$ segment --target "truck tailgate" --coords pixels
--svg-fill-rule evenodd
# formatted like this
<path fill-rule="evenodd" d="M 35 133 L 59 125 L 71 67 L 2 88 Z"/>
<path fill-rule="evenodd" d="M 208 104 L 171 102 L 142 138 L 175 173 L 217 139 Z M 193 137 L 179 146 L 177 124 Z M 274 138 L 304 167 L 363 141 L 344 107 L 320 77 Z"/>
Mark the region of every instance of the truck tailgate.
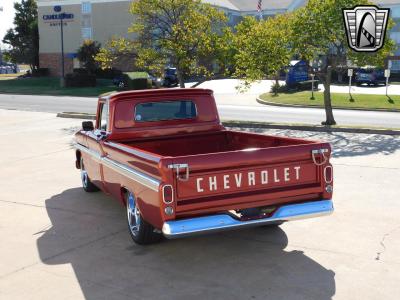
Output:
<path fill-rule="evenodd" d="M 175 157 L 171 167 L 175 170 L 175 183 L 177 206 L 177 213 L 197 209 L 217 207 L 225 209 L 228 204 L 232 209 L 236 209 L 254 206 L 258 202 L 262 205 L 272 205 L 290 200 L 294 201 L 301 196 L 307 195 L 316 197 L 323 192 L 322 177 L 322 161 L 330 156 L 330 145 L 326 143 L 312 143 L 309 144 L 270 148 L 266 148 L 188 156 Z"/>

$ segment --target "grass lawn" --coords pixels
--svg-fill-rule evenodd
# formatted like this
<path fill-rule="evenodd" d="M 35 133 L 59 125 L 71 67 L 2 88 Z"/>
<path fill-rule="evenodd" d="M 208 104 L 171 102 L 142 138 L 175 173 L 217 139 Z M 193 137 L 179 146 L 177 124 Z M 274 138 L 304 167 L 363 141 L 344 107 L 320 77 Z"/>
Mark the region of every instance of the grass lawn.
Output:
<path fill-rule="evenodd" d="M 387 109 L 400 110 L 400 95 L 393 96 L 389 99 L 384 95 L 352 94 L 354 101 L 349 101 L 349 94 L 332 93 L 332 106 L 338 108 L 342 107 L 349 108 L 356 108 L 379 109 Z M 323 92 L 318 92 L 314 93 L 315 100 L 310 100 L 311 95 L 311 91 L 301 91 L 303 92 L 284 93 L 280 93 L 277 97 L 270 93 L 261 94 L 260 98 L 267 101 L 284 104 L 304 105 L 309 106 L 323 107 Z"/>
<path fill-rule="evenodd" d="M 12 78 L 2 77 L 0 80 L 0 93 L 26 94 L 37 95 L 53 95 L 76 96 L 97 96 L 104 93 L 116 90 L 116 87 L 113 85 L 111 80 L 97 79 L 97 87 L 73 88 L 60 88 L 60 79 L 52 77 L 30 78 Z"/>
<path fill-rule="evenodd" d="M 19 76 L 25 74 L 23 73 L 18 73 L 14 74 L 0 74 L 0 80 L 4 80 L 13 79 Z"/>

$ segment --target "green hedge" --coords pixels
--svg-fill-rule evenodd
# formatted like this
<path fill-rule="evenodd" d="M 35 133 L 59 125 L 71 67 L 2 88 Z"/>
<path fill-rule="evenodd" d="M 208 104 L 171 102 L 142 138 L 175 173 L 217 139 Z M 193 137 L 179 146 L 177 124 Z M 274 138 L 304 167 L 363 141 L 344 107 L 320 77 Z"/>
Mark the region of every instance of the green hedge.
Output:
<path fill-rule="evenodd" d="M 37 68 L 39 69 L 34 69 L 32 72 L 32 76 L 35 77 L 45 77 L 49 75 L 49 68 Z"/>
<path fill-rule="evenodd" d="M 94 75 L 85 74 L 77 73 L 71 73 L 66 75 L 65 80 L 65 86 L 68 87 L 96 87 L 96 76 Z"/>
<path fill-rule="evenodd" d="M 148 74 L 144 72 L 140 74 L 139 72 L 132 72 L 130 73 L 126 72 L 128 73 L 123 73 L 122 78 L 123 76 L 124 85 L 125 85 L 124 89 L 129 90 L 137 90 L 148 89 L 152 87 L 152 83 L 150 79 L 148 79 Z"/>

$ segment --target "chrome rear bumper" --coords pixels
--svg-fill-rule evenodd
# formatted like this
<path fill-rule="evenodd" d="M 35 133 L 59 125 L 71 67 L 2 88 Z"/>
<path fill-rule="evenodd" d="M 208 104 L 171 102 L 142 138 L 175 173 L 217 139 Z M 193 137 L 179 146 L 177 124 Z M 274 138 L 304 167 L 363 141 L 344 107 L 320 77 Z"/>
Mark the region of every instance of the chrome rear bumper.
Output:
<path fill-rule="evenodd" d="M 238 220 L 226 214 L 213 215 L 187 219 L 165 222 L 162 229 L 163 234 L 170 239 L 211 232 L 215 232 L 239 228 L 272 224 L 276 222 L 310 218 L 332 214 L 334 209 L 332 200 L 321 200 L 319 201 L 315 201 L 297 204 L 293 204 L 281 206 L 271 217 L 262 219 L 243 221 Z"/>

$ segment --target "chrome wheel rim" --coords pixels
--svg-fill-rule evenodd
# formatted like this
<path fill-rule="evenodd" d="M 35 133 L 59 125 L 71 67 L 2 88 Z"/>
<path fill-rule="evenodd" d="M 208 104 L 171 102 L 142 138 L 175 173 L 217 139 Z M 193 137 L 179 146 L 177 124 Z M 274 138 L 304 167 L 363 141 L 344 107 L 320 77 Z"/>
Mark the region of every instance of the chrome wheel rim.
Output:
<path fill-rule="evenodd" d="M 81 162 L 81 178 L 83 187 L 85 187 L 86 188 L 88 184 L 88 176 L 87 172 L 84 167 L 83 162 Z"/>
<path fill-rule="evenodd" d="M 127 213 L 129 228 L 132 234 L 135 236 L 138 234 L 140 227 L 140 213 L 139 208 L 138 208 L 134 197 L 132 193 L 130 192 L 129 191 L 127 198 L 127 206 L 126 204 L 127 209 Z"/>

